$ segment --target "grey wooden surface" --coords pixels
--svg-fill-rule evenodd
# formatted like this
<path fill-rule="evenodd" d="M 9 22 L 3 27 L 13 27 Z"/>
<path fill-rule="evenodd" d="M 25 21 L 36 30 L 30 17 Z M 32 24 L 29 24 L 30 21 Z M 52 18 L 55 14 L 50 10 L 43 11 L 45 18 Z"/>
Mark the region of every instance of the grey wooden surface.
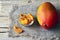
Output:
<path fill-rule="evenodd" d="M 30 5 L 30 4 L 36 6 L 40 5 L 42 2 L 46 2 L 46 1 L 51 2 L 52 4 L 54 4 L 55 7 L 56 7 L 57 10 L 58 10 L 58 13 L 60 13 L 59 11 L 60 11 L 60 0 L 32 0 L 30 3 L 28 3 L 29 0 L 14 0 L 12 1 L 12 0 L 9 0 L 7 1 L 7 0 L 0 0 L 0 27 L 9 27 L 11 22 L 11 20 L 9 16 L 10 14 L 9 14 L 12 11 L 14 5 L 23 6 L 23 5 Z M 43 35 L 46 35 L 44 33 L 47 33 L 47 32 L 43 32 L 39 34 L 42 34 L 42 36 L 41 37 L 39 36 L 40 38 L 36 40 L 39 40 L 42 39 L 42 40 L 59 40 L 60 39 L 60 36 L 57 36 L 60 35 L 59 33 L 60 33 L 59 31 L 59 29 L 54 30 L 53 31 L 51 30 L 51 31 L 48 31 L 48 34 L 47 35 L 49 35 L 50 32 L 52 33 L 55 33 L 54 35 L 49 38 L 49 36 L 48 36 L 48 38 L 43 37 Z M 1 39 L 0 40 L 13 40 L 14 39 L 14 40 L 35 40 L 35 39 L 32 39 L 32 38 L 26 38 L 26 37 L 10 38 L 8 37 L 8 33 L 0 33 L 0 37 Z M 43 29 L 40 29 L 41 31 L 44 31 Z M 35 14 L 35 13 L 32 13 Z M 36 30 L 39 31 L 39 30 Z M 57 34 L 55 35 L 55 34 Z"/>

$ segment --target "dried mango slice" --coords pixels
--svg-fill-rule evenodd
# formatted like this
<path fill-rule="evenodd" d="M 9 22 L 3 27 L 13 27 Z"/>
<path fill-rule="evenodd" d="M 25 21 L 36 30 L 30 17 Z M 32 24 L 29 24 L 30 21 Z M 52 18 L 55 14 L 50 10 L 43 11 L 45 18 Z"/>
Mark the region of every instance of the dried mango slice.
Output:
<path fill-rule="evenodd" d="M 31 20 L 32 21 L 28 15 L 27 18 L 30 24 Z"/>
<path fill-rule="evenodd" d="M 20 14 L 19 17 L 24 18 L 28 17 L 24 14 Z"/>
<path fill-rule="evenodd" d="M 32 23 L 30 22 L 34 20 L 34 19 L 33 15 L 29 13 L 27 14 L 27 18 L 29 21 L 29 23 Z"/>
<path fill-rule="evenodd" d="M 28 13 L 27 16 L 30 20 L 34 20 L 34 18 L 32 14 Z"/>
<path fill-rule="evenodd" d="M 26 14 L 20 14 L 18 19 L 21 24 L 26 25 L 30 23 L 34 20 L 34 18 L 32 14 L 28 13 L 29 14 L 24 15 Z"/>
<path fill-rule="evenodd" d="M 21 24 L 25 25 L 28 24 L 28 19 L 25 18 L 21 18 L 19 19 Z"/>
<path fill-rule="evenodd" d="M 14 25 L 14 32 L 18 34 L 22 33 L 23 32 L 22 28 L 20 28 L 16 25 Z"/>

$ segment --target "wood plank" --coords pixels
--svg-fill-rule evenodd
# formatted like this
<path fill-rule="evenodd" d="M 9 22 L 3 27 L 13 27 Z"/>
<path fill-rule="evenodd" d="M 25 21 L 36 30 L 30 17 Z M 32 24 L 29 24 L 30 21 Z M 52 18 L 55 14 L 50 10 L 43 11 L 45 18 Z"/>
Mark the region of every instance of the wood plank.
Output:
<path fill-rule="evenodd" d="M 9 27 L 10 23 L 11 23 L 11 19 L 8 18 L 10 17 L 0 17 L 0 27 Z"/>

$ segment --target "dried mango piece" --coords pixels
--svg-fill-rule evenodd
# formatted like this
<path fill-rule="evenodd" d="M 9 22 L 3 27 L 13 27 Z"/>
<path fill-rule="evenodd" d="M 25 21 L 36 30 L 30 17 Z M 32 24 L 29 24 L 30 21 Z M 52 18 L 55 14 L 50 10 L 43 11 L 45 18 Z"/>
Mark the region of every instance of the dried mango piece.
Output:
<path fill-rule="evenodd" d="M 34 18 L 32 14 L 28 13 L 27 16 L 30 20 L 34 20 Z"/>
<path fill-rule="evenodd" d="M 27 18 L 29 23 L 32 21 L 28 15 Z"/>
<path fill-rule="evenodd" d="M 29 14 L 20 14 L 18 19 L 19 21 L 22 25 L 26 25 L 30 23 L 34 20 L 34 18 L 32 14 L 28 13 Z"/>
<path fill-rule="evenodd" d="M 27 18 L 29 21 L 29 23 L 32 23 L 30 22 L 34 20 L 34 19 L 33 15 L 29 13 L 27 14 Z"/>
<path fill-rule="evenodd" d="M 24 18 L 26 18 L 26 15 L 24 14 L 20 14 L 19 17 Z"/>
<path fill-rule="evenodd" d="M 22 28 L 20 28 L 16 25 L 14 25 L 14 32 L 18 34 L 23 32 Z"/>
<path fill-rule="evenodd" d="M 25 25 L 28 24 L 28 19 L 25 18 L 21 18 L 19 19 L 21 24 Z"/>

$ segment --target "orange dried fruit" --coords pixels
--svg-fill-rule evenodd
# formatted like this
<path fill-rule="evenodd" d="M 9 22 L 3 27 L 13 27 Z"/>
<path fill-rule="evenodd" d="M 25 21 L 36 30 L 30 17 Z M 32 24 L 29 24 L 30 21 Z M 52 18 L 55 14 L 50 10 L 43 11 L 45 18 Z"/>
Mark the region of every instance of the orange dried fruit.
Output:
<path fill-rule="evenodd" d="M 26 18 L 26 15 L 24 14 L 20 14 L 19 17 L 24 18 Z"/>
<path fill-rule="evenodd" d="M 19 21 L 22 25 L 26 25 L 30 23 L 34 20 L 34 18 L 32 14 L 28 13 L 29 14 L 20 14 L 18 19 Z"/>
<path fill-rule="evenodd" d="M 19 20 L 21 24 L 25 25 L 28 24 L 28 19 L 24 18 L 20 18 Z"/>
<path fill-rule="evenodd" d="M 34 20 L 34 19 L 33 15 L 29 13 L 27 14 L 27 18 L 29 21 L 29 23 L 32 23 L 30 22 Z"/>
<path fill-rule="evenodd" d="M 30 20 L 34 20 L 34 18 L 32 14 L 28 13 L 27 16 Z"/>
<path fill-rule="evenodd" d="M 16 25 L 14 25 L 14 32 L 18 34 L 19 34 L 23 32 L 23 29 L 19 27 Z"/>

